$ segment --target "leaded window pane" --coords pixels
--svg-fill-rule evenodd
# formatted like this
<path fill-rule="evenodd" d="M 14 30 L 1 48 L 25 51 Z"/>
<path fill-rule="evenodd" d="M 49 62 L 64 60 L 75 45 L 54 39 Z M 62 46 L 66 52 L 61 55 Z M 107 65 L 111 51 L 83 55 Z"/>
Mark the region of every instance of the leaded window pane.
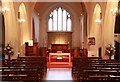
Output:
<path fill-rule="evenodd" d="M 48 31 L 72 31 L 72 22 L 71 18 L 70 13 L 63 8 L 59 7 L 60 8 L 56 8 L 50 13 L 48 21 Z"/>

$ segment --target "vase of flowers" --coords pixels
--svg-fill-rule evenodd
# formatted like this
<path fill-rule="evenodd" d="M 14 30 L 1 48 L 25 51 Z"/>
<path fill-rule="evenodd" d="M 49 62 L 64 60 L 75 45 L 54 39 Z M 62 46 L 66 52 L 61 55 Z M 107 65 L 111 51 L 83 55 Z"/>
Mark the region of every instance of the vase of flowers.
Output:
<path fill-rule="evenodd" d="M 108 44 L 106 47 L 105 52 L 106 55 L 108 55 L 110 60 L 111 60 L 111 56 L 115 54 L 115 48 L 112 44 Z"/>
<path fill-rule="evenodd" d="M 9 43 L 5 46 L 4 51 L 4 52 L 7 56 L 8 54 L 8 60 L 10 60 L 11 55 L 15 54 L 14 53 L 13 48 L 12 48 L 10 43 Z"/>

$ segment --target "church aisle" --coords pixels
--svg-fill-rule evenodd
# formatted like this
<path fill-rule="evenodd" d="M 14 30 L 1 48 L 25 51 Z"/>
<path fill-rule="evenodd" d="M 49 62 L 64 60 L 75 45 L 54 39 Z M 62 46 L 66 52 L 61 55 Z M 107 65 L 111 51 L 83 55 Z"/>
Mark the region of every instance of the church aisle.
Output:
<path fill-rule="evenodd" d="M 47 72 L 45 77 L 44 80 L 70 80 L 68 81 L 72 82 L 73 78 L 72 79 L 71 68 L 50 68 L 46 70 L 48 71 Z"/>

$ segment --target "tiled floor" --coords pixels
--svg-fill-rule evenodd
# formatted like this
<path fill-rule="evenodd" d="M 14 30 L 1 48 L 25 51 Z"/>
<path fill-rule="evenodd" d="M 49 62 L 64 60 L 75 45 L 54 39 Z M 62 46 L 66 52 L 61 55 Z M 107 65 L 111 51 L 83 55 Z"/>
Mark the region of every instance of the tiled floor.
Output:
<path fill-rule="evenodd" d="M 72 80 L 71 68 L 50 68 L 46 70 L 48 71 L 47 72 L 45 77 L 44 80 L 70 80 L 68 81 L 72 82 L 73 78 Z"/>

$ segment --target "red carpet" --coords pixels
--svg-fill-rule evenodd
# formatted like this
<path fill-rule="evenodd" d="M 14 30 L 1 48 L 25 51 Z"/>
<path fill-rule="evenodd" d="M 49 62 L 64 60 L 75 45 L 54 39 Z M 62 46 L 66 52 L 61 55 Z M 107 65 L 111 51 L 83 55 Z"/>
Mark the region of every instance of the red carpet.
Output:
<path fill-rule="evenodd" d="M 71 64 L 61 64 L 63 63 L 59 64 L 50 64 L 48 61 L 47 64 L 47 68 L 72 68 L 72 62 L 69 63 Z"/>

